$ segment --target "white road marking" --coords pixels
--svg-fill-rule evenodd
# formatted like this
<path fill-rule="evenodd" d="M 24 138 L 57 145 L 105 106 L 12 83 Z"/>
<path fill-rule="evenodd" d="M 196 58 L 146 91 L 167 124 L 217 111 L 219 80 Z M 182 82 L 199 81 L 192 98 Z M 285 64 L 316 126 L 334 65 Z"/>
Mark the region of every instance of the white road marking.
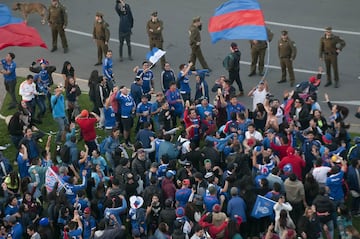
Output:
<path fill-rule="evenodd" d="M 323 32 L 325 31 L 324 28 L 320 28 L 307 26 L 300 25 L 288 24 L 276 22 L 268 21 L 264 21 L 267 23 L 265 24 L 271 25 L 287 27 L 294 28 L 309 30 L 319 31 Z M 359 35 L 360 37 L 360 32 L 349 31 L 339 30 L 333 29 L 332 32 L 344 34 L 355 35 Z"/>

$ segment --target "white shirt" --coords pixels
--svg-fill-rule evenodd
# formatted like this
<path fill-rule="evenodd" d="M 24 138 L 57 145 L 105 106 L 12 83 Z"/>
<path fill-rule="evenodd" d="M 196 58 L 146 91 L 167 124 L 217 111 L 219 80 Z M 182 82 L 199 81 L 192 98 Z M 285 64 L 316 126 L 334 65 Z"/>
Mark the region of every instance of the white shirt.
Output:
<path fill-rule="evenodd" d="M 30 85 L 27 81 L 23 81 L 25 82 L 22 82 L 19 88 L 19 95 L 23 96 L 22 97 L 22 100 L 26 101 L 30 101 L 35 97 L 36 89 L 36 84 L 32 82 Z"/>
<path fill-rule="evenodd" d="M 330 167 L 324 166 L 319 166 L 321 167 L 316 167 L 314 168 L 312 173 L 316 181 L 320 184 L 325 184 L 327 179 L 327 174 L 331 169 Z"/>
<path fill-rule="evenodd" d="M 256 105 L 259 103 L 265 104 L 264 103 L 266 99 L 266 96 L 268 92 L 265 89 L 265 88 L 261 91 L 260 92 L 258 88 L 254 91 L 253 91 L 252 95 L 253 99 L 253 112 L 256 108 Z"/>
<path fill-rule="evenodd" d="M 248 131 L 245 132 L 245 137 L 246 139 L 255 138 L 256 141 L 262 141 L 263 139 L 263 137 L 261 133 L 255 130 L 253 133 L 251 133 Z"/>

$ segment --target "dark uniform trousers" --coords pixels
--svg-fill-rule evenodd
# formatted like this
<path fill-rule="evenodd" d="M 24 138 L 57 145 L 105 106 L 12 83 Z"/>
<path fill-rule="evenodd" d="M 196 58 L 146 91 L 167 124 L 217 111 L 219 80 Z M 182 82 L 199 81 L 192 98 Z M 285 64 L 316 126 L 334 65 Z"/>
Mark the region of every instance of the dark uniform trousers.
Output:
<path fill-rule="evenodd" d="M 97 39 L 96 42 L 97 46 L 98 62 L 99 63 L 103 62 L 102 61 L 102 56 L 104 55 L 105 57 L 108 50 L 108 45 L 104 43 L 106 42 L 103 40 L 101 40 Z"/>
<path fill-rule="evenodd" d="M 119 43 L 120 41 L 119 52 L 120 58 L 124 57 L 123 56 L 123 48 L 124 42 L 125 40 L 128 48 L 128 56 L 130 57 L 132 56 L 131 41 L 130 43 L 131 32 L 125 33 L 119 32 Z"/>
<path fill-rule="evenodd" d="M 59 34 L 61 39 L 62 45 L 62 46 L 64 49 L 68 48 L 68 45 L 64 30 L 63 25 L 59 24 L 53 24 L 51 25 L 52 39 L 52 44 L 53 48 L 56 48 L 57 46 L 57 40 Z"/>
<path fill-rule="evenodd" d="M 280 63 L 282 74 L 281 80 L 285 81 L 286 79 L 286 69 L 287 69 L 289 74 L 290 80 L 290 82 L 295 82 L 294 70 L 293 69 L 293 64 L 289 57 L 283 57 L 281 58 L 280 59 Z"/>
<path fill-rule="evenodd" d="M 232 86 L 233 84 L 234 80 L 237 84 L 240 92 L 243 92 L 243 88 L 242 83 L 240 79 L 240 75 L 238 70 L 237 72 L 236 70 L 234 71 L 229 71 L 229 79 Z"/>
<path fill-rule="evenodd" d="M 159 49 L 163 50 L 163 41 L 161 39 L 155 38 L 150 38 L 149 41 L 150 50 L 151 50 L 155 47 Z M 166 60 L 165 61 L 165 56 L 166 55 L 162 56 L 160 60 L 161 62 L 161 67 L 164 67 Z"/>
<path fill-rule="evenodd" d="M 332 66 L 334 74 L 334 81 L 337 82 L 339 81 L 339 76 L 337 60 L 337 53 L 335 52 L 333 53 L 324 53 L 324 58 L 326 70 L 327 80 L 329 82 L 331 82 L 331 66 Z"/>
<path fill-rule="evenodd" d="M 195 68 L 196 59 L 198 58 L 200 63 L 201 64 L 203 69 L 209 69 L 208 65 L 203 56 L 200 46 L 196 45 L 195 46 L 191 46 L 191 49 L 190 62 L 194 63 L 193 64 L 193 68 L 190 70 L 194 70 Z"/>
<path fill-rule="evenodd" d="M 264 67 L 265 56 L 266 52 L 266 48 L 260 48 L 252 47 L 251 50 L 251 55 L 252 59 L 251 64 L 251 68 L 250 72 L 253 73 L 257 72 L 256 71 L 256 65 L 258 62 L 258 67 L 259 73 L 263 73 Z"/>

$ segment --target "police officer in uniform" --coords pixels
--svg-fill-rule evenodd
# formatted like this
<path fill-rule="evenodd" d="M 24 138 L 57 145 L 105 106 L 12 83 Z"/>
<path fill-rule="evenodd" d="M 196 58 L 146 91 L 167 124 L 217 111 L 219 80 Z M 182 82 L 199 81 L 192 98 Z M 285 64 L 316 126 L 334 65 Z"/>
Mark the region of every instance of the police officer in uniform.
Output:
<path fill-rule="evenodd" d="M 99 12 L 97 12 L 95 17 L 95 21 L 93 31 L 93 37 L 95 41 L 97 46 L 98 60 L 95 66 L 103 64 L 102 63 L 102 58 L 104 54 L 105 57 L 108 50 L 108 44 L 110 36 L 110 32 L 108 28 L 109 24 L 105 22 L 103 18 L 103 14 Z"/>
<path fill-rule="evenodd" d="M 200 47 L 201 41 L 201 37 L 200 32 L 202 28 L 202 24 L 199 16 L 198 16 L 194 18 L 193 19 L 192 23 L 189 29 L 189 37 L 190 41 L 191 53 L 189 62 L 193 62 L 193 65 L 191 70 L 194 71 L 195 69 L 195 65 L 197 57 L 198 58 L 203 69 L 209 69 L 210 72 L 212 70 L 209 68 L 207 63 L 204 58 Z"/>
<path fill-rule="evenodd" d="M 259 75 L 262 76 L 264 75 L 264 65 L 266 50 L 268 46 L 267 45 L 267 41 L 261 40 L 250 40 L 251 54 L 252 61 L 251 62 L 251 67 L 250 72 L 248 76 L 250 77 L 256 74 L 256 65 L 258 62 L 258 67 Z M 271 42 L 273 38 L 273 34 L 268 27 L 267 29 L 266 27 L 267 33 L 268 41 Z"/>
<path fill-rule="evenodd" d="M 286 82 L 286 70 L 287 68 L 289 74 L 290 80 L 290 86 L 293 87 L 295 83 L 295 79 L 293 67 L 293 62 L 296 56 L 297 51 L 295 42 L 291 40 L 288 36 L 288 32 L 284 29 L 281 33 L 281 38 L 278 42 L 278 54 L 280 59 L 280 63 L 282 74 L 281 80 L 277 83 L 282 83 Z"/>
<path fill-rule="evenodd" d="M 147 22 L 147 26 L 146 27 L 149 38 L 149 42 L 150 50 L 151 50 L 155 47 L 163 50 L 163 38 L 162 34 L 163 28 L 163 21 L 159 20 L 158 18 L 158 14 L 156 11 L 151 14 L 151 19 Z M 161 57 L 161 67 L 164 67 L 165 63 L 165 56 Z"/>
<path fill-rule="evenodd" d="M 337 56 L 340 52 L 345 46 L 345 41 L 338 36 L 333 35 L 332 32 L 332 28 L 330 27 L 326 27 L 325 30 L 325 34 L 321 37 L 320 42 L 319 56 L 321 61 L 324 60 L 326 68 L 327 82 L 325 85 L 326 88 L 332 84 L 331 77 L 331 66 L 333 67 L 335 86 L 335 88 L 338 88 L 339 75 L 338 70 L 337 60 Z"/>
<path fill-rule="evenodd" d="M 50 6 L 48 10 L 48 21 L 50 28 L 51 26 L 52 38 L 52 47 L 53 45 L 51 52 L 53 52 L 57 50 L 57 40 L 59 34 L 61 39 L 61 40 L 64 51 L 64 53 L 68 53 L 68 45 L 64 30 L 66 27 L 68 22 L 67 21 L 68 19 L 66 9 L 62 4 L 60 4 L 58 0 L 52 0 L 52 4 Z"/>

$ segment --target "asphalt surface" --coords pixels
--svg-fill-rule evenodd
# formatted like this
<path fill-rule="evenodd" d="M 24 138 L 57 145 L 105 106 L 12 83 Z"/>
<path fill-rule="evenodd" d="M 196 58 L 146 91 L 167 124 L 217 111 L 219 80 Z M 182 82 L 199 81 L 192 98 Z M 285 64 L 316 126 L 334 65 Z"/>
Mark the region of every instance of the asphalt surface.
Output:
<path fill-rule="evenodd" d="M 164 47 L 167 52 L 166 57 L 176 72 L 180 64 L 188 61 L 190 52 L 188 41 L 188 28 L 193 17 L 198 15 L 202 17 L 203 24 L 202 39 L 202 49 L 206 60 L 213 71 L 207 80 L 210 87 L 217 77 L 227 73 L 222 66 L 222 60 L 228 54 L 230 41 L 222 41 L 212 45 L 207 30 L 208 19 L 213 15 L 215 8 L 225 1 L 203 0 L 185 0 L 181 1 L 169 0 L 128 0 L 135 19 L 132 38 L 134 61 L 119 62 L 118 47 L 118 27 L 119 19 L 114 9 L 115 1 L 81 0 L 74 1 L 65 0 L 61 2 L 68 8 L 69 24 L 67 31 L 67 36 L 70 50 L 68 54 L 63 53 L 60 44 L 58 52 L 53 53 L 41 48 L 7 48 L 0 52 L 1 59 L 9 51 L 15 51 L 18 67 L 28 67 L 33 60 L 40 58 L 44 58 L 57 67 L 60 73 L 64 61 L 69 59 L 75 68 L 77 77 L 86 80 L 93 69 L 102 69 L 93 66 L 97 59 L 96 46 L 91 36 L 95 12 L 99 11 L 104 13 L 104 18 L 110 25 L 111 38 L 110 47 L 114 53 L 114 71 L 117 84 L 130 86 L 134 78 L 132 68 L 136 65 L 141 65 L 149 49 L 147 48 L 148 40 L 145 27 L 152 11 L 157 10 L 159 18 L 164 21 Z M 348 0 L 345 5 L 342 1 L 324 0 L 317 1 L 307 0 L 300 1 L 274 0 L 262 0 L 260 1 L 268 26 L 275 35 L 270 45 L 270 67 L 267 77 L 271 92 L 280 98 L 284 90 L 290 90 L 289 84 L 277 84 L 281 73 L 278 69 L 277 44 L 281 30 L 285 29 L 289 30 L 289 35 L 297 44 L 298 54 L 294 63 L 296 78 L 297 83 L 307 80 L 320 65 L 318 55 L 319 39 L 323 33 L 322 29 L 327 26 L 332 26 L 336 35 L 341 36 L 346 42 L 346 46 L 339 56 L 338 61 L 340 72 L 340 88 L 324 88 L 324 83 L 320 86 L 319 99 L 325 117 L 329 115 L 329 110 L 323 102 L 323 93 L 328 92 L 331 100 L 340 102 L 350 108 L 350 114 L 347 120 L 352 126 L 349 131 L 360 132 L 359 121 L 353 116 L 360 102 L 359 91 L 360 82 L 357 78 L 360 73 L 360 49 L 358 44 L 360 35 L 359 23 L 360 19 L 358 12 L 360 2 L 356 0 Z M 237 42 L 242 53 L 241 78 L 246 93 L 259 82 L 260 76 L 248 78 L 250 56 L 249 43 L 245 40 L 238 40 Z M 51 35 L 49 27 L 40 23 L 40 15 L 30 15 L 28 24 L 36 28 L 51 49 Z M 153 69 L 156 79 L 155 89 L 160 89 L 159 77 L 161 70 L 159 66 Z M 252 99 L 245 96 L 240 98 L 247 106 L 251 105 Z M 13 1 L 6 0 L 2 3 L 12 6 Z M 39 0 L 49 6 L 50 1 Z M 20 12 L 14 12 L 15 16 L 21 17 Z M 127 53 L 126 45 L 124 46 L 124 57 Z M 1 96 L 4 90 L 0 89 Z"/>

